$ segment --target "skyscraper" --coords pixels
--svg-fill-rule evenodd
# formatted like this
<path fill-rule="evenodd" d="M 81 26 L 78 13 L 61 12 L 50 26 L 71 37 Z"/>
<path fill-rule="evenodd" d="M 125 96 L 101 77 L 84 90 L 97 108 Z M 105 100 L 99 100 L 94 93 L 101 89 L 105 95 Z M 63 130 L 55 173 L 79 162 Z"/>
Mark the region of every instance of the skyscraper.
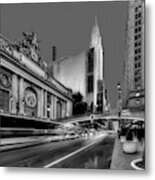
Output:
<path fill-rule="evenodd" d="M 61 82 L 61 83 L 70 88 L 75 92 L 80 92 L 83 96 L 88 105 L 92 107 L 94 112 L 98 111 L 99 112 L 103 112 L 104 110 L 105 100 L 105 96 L 104 73 L 104 52 L 102 44 L 102 38 L 100 34 L 99 28 L 97 20 L 97 16 L 95 19 L 95 23 L 92 29 L 90 44 L 88 50 L 83 52 L 76 56 L 70 56 L 65 58 L 59 59 L 54 62 L 53 73 L 54 77 Z"/>
<path fill-rule="evenodd" d="M 144 0 L 132 0 L 134 1 L 129 1 L 128 8 L 128 15 L 126 31 L 126 45 L 124 63 L 124 106 L 130 109 L 135 110 L 144 110 L 145 99 L 145 85 L 144 72 L 145 74 L 144 67 L 145 63 L 144 62 L 145 57 L 144 50 L 144 34 L 145 36 L 144 31 L 145 26 L 144 25 L 145 21 L 144 16 L 145 18 L 145 4 Z"/>
<path fill-rule="evenodd" d="M 90 47 L 88 54 L 88 60 L 87 79 L 87 99 L 90 100 L 90 98 L 93 102 L 94 107 L 94 111 L 100 111 L 104 110 L 105 100 L 105 93 L 104 76 L 103 78 L 104 72 L 104 52 L 102 44 L 102 38 L 100 34 L 99 28 L 97 20 L 97 15 L 95 18 L 95 23 L 93 27 L 91 36 Z M 92 87 L 92 89 L 90 88 L 88 87 Z"/>

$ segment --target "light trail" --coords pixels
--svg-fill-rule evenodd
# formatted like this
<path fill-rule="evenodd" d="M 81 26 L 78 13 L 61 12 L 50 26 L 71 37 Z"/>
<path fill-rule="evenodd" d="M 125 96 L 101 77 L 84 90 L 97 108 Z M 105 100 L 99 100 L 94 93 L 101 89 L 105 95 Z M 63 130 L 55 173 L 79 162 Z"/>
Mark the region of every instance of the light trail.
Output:
<path fill-rule="evenodd" d="M 79 153 L 80 152 L 82 152 L 84 150 L 97 143 L 102 139 L 104 139 L 102 138 L 107 136 L 103 135 L 101 137 L 101 135 L 96 137 L 93 139 L 98 141 L 94 141 L 91 143 L 75 151 L 59 159 L 44 166 L 44 168 L 49 168 L 67 159 Z"/>

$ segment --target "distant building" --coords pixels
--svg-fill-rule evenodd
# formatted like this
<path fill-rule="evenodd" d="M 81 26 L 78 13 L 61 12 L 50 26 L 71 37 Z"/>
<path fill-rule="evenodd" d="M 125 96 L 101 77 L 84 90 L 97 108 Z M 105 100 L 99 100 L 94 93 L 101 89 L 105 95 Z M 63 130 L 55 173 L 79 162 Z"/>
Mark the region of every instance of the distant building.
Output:
<path fill-rule="evenodd" d="M 25 38 L 33 38 L 31 39 L 26 39 L 23 41 L 16 43 L 12 43 L 3 36 L 0 36 L 0 110 L 2 114 L 14 115 L 15 116 L 20 116 L 28 118 L 33 117 L 33 118 L 54 120 L 68 116 L 72 116 L 72 104 L 71 91 L 63 85 L 56 80 L 52 78 L 48 77 L 46 70 L 47 66 L 45 62 L 41 60 L 36 52 L 37 46 L 36 37 L 31 34 L 24 34 Z"/>
<path fill-rule="evenodd" d="M 53 71 L 54 78 L 55 78 L 67 87 L 71 88 L 73 90 L 73 94 L 75 92 L 80 92 L 85 98 L 86 96 L 86 64 L 87 54 L 84 52 L 82 52 L 82 53 L 76 56 L 73 56 L 67 57 L 57 60 L 54 62 Z"/>
<path fill-rule="evenodd" d="M 105 103 L 105 94 L 104 73 L 104 50 L 102 44 L 102 38 L 100 34 L 99 28 L 97 23 L 97 19 L 96 18 L 95 23 L 95 24 L 92 30 L 90 46 L 88 50 L 88 51 L 78 54 L 80 55 L 67 57 L 54 61 L 53 68 L 53 76 L 59 81 L 67 87 L 73 90 L 73 94 L 75 92 L 79 92 L 83 95 L 84 99 L 87 103 L 92 108 L 94 112 L 102 112 L 104 111 Z"/>
<path fill-rule="evenodd" d="M 135 110 L 144 110 L 145 104 L 145 81 L 144 77 L 145 71 L 145 65 L 144 61 L 145 57 L 144 51 L 145 53 L 144 42 L 144 31 L 145 25 L 144 27 L 145 19 L 145 4 L 144 0 L 132 0 L 134 1 L 129 1 L 128 8 L 128 16 L 126 34 L 126 46 L 124 64 L 124 107 Z"/>

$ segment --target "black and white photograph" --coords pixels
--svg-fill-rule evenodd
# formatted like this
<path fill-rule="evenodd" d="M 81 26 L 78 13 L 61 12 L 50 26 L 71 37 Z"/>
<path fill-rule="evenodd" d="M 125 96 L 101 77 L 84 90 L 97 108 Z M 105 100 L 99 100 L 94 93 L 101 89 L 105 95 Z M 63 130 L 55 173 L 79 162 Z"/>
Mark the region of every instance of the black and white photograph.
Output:
<path fill-rule="evenodd" d="M 142 171 L 146 169 L 145 162 L 145 152 L 146 148 L 145 143 L 145 128 L 146 124 L 145 111 L 145 64 L 146 60 L 145 53 L 145 0 L 107 1 L 58 2 L 8 3 L 1 3 L 0 22 L 0 167 L 46 168 L 104 170 L 119 170 Z"/>

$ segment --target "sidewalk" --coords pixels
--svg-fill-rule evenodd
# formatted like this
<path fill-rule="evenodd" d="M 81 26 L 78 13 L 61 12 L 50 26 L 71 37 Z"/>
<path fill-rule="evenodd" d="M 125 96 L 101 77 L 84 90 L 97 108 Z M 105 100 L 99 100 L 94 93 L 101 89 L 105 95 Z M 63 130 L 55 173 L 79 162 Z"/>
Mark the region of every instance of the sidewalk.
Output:
<path fill-rule="evenodd" d="M 110 169 L 115 170 L 134 170 L 131 165 L 132 160 L 134 160 L 142 157 L 142 154 L 140 153 L 133 154 L 129 154 L 123 153 L 122 146 L 120 140 L 117 138 L 116 138 L 113 152 L 111 165 L 110 168 Z"/>

